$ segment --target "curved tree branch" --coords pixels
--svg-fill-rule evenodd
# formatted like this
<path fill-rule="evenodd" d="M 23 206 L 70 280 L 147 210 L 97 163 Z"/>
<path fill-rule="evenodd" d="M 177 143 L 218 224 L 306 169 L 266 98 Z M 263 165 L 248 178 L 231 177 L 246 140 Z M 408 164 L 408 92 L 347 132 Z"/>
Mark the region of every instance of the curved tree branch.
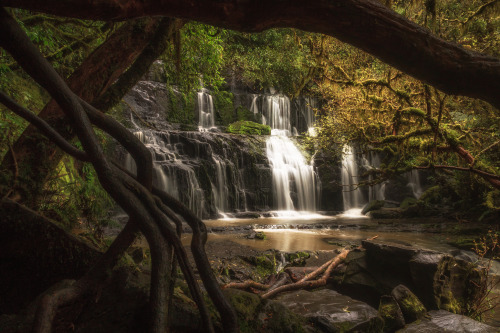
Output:
<path fill-rule="evenodd" d="M 438 38 L 425 29 L 396 13 L 375 0 L 311 0 L 306 3 L 300 0 L 291 0 L 284 3 L 278 0 L 233 1 L 229 0 L 216 1 L 212 0 L 167 0 L 163 1 L 145 0 L 118 1 L 114 0 L 67 0 L 63 2 L 56 0 L 0 0 L 0 5 L 43 12 L 56 15 L 97 20 L 121 20 L 136 17 L 161 15 L 199 21 L 216 26 L 242 31 L 256 32 L 275 27 L 293 27 L 308 31 L 328 34 L 374 55 L 383 61 L 417 78 L 438 88 L 448 94 L 462 95 L 482 99 L 500 108 L 500 94 L 497 86 L 500 81 L 500 59 L 467 50 L 457 45 Z"/>
<path fill-rule="evenodd" d="M 46 136 L 50 139 L 57 145 L 65 152 L 70 155 L 82 161 L 89 161 L 89 157 L 85 152 L 78 149 L 72 145 L 67 141 L 53 128 L 46 122 L 35 114 L 31 112 L 17 103 L 4 93 L 5 92 L 0 91 L 0 102 L 15 113 L 35 126 Z"/>

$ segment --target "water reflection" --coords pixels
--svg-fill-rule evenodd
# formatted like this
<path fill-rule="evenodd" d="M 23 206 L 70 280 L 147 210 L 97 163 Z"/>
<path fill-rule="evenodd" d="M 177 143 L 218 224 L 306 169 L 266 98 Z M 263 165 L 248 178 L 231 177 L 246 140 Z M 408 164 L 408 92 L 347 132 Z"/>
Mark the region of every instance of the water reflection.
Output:
<path fill-rule="evenodd" d="M 445 243 L 444 236 L 424 234 L 425 233 L 405 232 L 387 232 L 355 230 L 310 229 L 306 230 L 288 229 L 255 229 L 255 231 L 263 231 L 266 235 L 266 239 L 262 240 L 246 238 L 246 235 L 228 233 L 224 234 L 216 233 L 210 233 L 208 236 L 208 241 L 228 240 L 260 250 L 275 249 L 283 251 L 292 252 L 306 250 L 312 251 L 337 249 L 350 244 L 358 244 L 363 240 L 378 235 L 379 240 L 414 246 L 446 252 L 455 248 Z M 189 244 L 191 237 L 189 233 L 183 236 L 183 244 Z"/>

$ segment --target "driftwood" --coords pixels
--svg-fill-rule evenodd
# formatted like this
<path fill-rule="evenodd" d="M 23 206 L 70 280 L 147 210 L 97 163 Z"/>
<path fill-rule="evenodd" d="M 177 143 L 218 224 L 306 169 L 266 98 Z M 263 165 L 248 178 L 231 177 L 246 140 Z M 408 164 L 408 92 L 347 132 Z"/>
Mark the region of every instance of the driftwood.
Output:
<path fill-rule="evenodd" d="M 352 250 L 347 249 L 343 249 L 339 254 L 308 274 L 298 281 L 286 284 L 289 281 L 293 281 L 297 280 L 293 276 L 292 272 L 285 270 L 274 283 L 263 284 L 250 280 L 239 283 L 234 282 L 226 284 L 222 288 L 248 289 L 259 295 L 263 299 L 270 298 L 282 292 L 303 289 L 314 289 L 326 285 L 328 279 L 334 270 L 347 256 Z M 367 240 L 375 239 L 379 236 L 375 236 Z M 356 249 L 361 249 L 363 245 L 359 245 Z M 312 280 L 320 276 L 321 275 L 320 279 Z"/>

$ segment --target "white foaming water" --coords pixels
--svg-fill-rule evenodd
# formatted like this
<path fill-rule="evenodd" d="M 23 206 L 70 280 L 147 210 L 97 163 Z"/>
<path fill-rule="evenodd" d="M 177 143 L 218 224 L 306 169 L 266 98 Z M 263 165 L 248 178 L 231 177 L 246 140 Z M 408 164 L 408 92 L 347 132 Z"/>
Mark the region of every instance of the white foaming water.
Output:
<path fill-rule="evenodd" d="M 421 184 L 419 172 L 418 170 L 413 170 L 407 173 L 408 182 L 407 186 L 410 187 L 412 191 L 415 198 L 419 199 L 423 193 L 423 190 Z"/>
<path fill-rule="evenodd" d="M 375 200 L 385 200 L 385 190 L 386 182 L 382 182 L 368 187 L 368 202 Z M 367 156 L 363 155 L 361 159 L 362 160 L 362 164 L 365 170 L 368 171 L 379 168 L 381 164 L 379 155 L 373 152 L 369 152 Z M 372 174 L 370 174 L 367 181 L 371 182 L 374 178 Z"/>
<path fill-rule="evenodd" d="M 215 127 L 214 118 L 214 111 L 213 100 L 212 96 L 208 93 L 206 89 L 202 89 L 202 91 L 198 92 L 198 105 L 199 125 L 198 127 L 200 131 L 205 131 L 211 128 Z"/>
<path fill-rule="evenodd" d="M 291 132 L 290 113 L 290 101 L 288 97 L 279 95 L 264 96 L 263 123 L 269 125 L 272 129 L 270 138 L 266 141 L 266 153 L 271 165 L 272 171 L 274 205 L 280 213 L 275 212 L 281 217 L 286 216 L 297 216 L 297 211 L 308 212 L 314 212 L 317 208 L 317 199 L 319 191 L 319 181 L 314 171 L 314 166 L 307 163 L 303 155 L 294 143 L 289 137 Z M 253 112 L 258 113 L 257 105 L 254 98 L 252 104 Z M 295 200 L 291 197 L 294 196 Z"/>
<path fill-rule="evenodd" d="M 351 208 L 338 215 L 337 216 L 341 218 L 368 218 L 368 216 L 362 214 L 362 208 Z"/>
<path fill-rule="evenodd" d="M 153 166 L 153 181 L 155 186 L 173 196 L 177 199 L 186 202 L 187 205 L 196 215 L 201 217 L 204 203 L 204 196 L 203 191 L 199 184 L 195 173 L 191 166 L 185 164 L 175 156 L 179 153 L 174 146 L 170 144 L 168 133 L 164 133 L 167 140 L 160 140 L 153 132 L 137 131 L 133 134 L 140 139 L 151 152 L 155 158 Z M 125 159 L 125 166 L 131 172 L 136 173 L 137 167 L 132 157 L 128 154 Z M 182 188 L 182 194 L 179 188 Z"/>
<path fill-rule="evenodd" d="M 316 211 L 316 188 L 317 181 L 313 166 L 306 163 L 304 156 L 289 138 L 281 131 L 273 130 L 273 135 L 267 140 L 266 147 L 267 156 L 271 164 L 273 175 L 273 187 L 275 203 L 278 210 L 292 211 L 296 210 L 303 211 Z M 292 189 L 296 194 L 296 208 L 291 196 Z"/>
<path fill-rule="evenodd" d="M 342 161 L 342 165 L 341 180 L 343 189 L 343 193 L 344 211 L 346 212 L 352 209 L 360 209 L 360 214 L 362 206 L 366 203 L 363 197 L 361 190 L 358 186 L 359 179 L 358 172 L 358 167 L 355 156 L 355 151 L 353 147 L 348 145 L 343 146 Z"/>

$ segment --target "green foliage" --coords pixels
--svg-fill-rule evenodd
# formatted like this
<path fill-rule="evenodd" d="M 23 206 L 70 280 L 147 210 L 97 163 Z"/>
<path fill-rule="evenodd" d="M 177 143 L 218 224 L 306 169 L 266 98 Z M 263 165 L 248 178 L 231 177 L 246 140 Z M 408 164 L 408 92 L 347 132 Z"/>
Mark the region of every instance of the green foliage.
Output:
<path fill-rule="evenodd" d="M 500 190 L 495 190 L 488 192 L 486 198 L 486 205 L 489 209 L 498 210 L 500 211 Z"/>
<path fill-rule="evenodd" d="M 171 85 L 175 85 L 185 92 L 196 91 L 203 87 L 209 88 L 213 91 L 218 91 L 225 82 L 221 74 L 223 66 L 223 38 L 227 32 L 214 27 L 194 22 L 190 22 L 184 26 L 180 33 L 180 42 L 173 43 L 164 55 L 163 59 L 166 65 L 167 84 Z"/>
<path fill-rule="evenodd" d="M 264 125 L 260 124 L 250 121 L 239 121 L 229 125 L 227 129 L 229 133 L 239 134 L 254 135 L 270 135 L 272 129 L 268 125 Z"/>
<path fill-rule="evenodd" d="M 500 175 L 500 149 L 499 110 L 484 102 L 462 97 L 449 96 L 412 78 L 349 46 L 328 37 L 320 42 L 313 39 L 316 48 L 322 48 L 322 69 L 317 88 L 327 102 L 318 114 L 317 125 L 317 137 L 313 138 L 315 146 L 337 156 L 345 144 L 355 142 L 365 150 L 390 151 L 375 174 L 382 180 L 417 167 L 447 166 L 470 167 L 496 175 Z M 391 8 L 431 30 L 442 38 L 458 43 L 465 47 L 498 56 L 500 42 L 499 17 L 500 3 L 471 0 L 464 1 L 449 0 L 445 1 L 393 1 Z M 433 178 L 439 186 L 439 195 L 428 199 L 428 205 L 447 205 L 480 216 L 484 211 L 492 184 L 477 176 L 463 171 L 454 172 L 444 169 L 442 176 Z"/>
<path fill-rule="evenodd" d="M 167 107 L 167 113 L 166 117 L 167 121 L 173 123 L 190 124 L 194 124 L 195 120 L 194 120 L 196 93 L 195 91 L 189 91 L 185 92 L 181 91 L 175 91 L 172 86 L 167 86 L 169 104 Z"/>
<path fill-rule="evenodd" d="M 44 201 L 41 206 L 41 210 L 46 215 L 62 223 L 62 225 L 69 229 L 74 228 L 84 228 L 91 231 L 93 237 L 100 239 L 102 236 L 102 228 L 108 223 L 107 216 L 108 212 L 114 205 L 113 201 L 107 193 L 101 186 L 97 178 L 96 173 L 91 164 L 87 163 L 81 164 L 66 156 L 59 165 L 54 178 L 46 185 Z"/>
<path fill-rule="evenodd" d="M 225 126 L 229 125 L 230 123 L 234 121 L 234 106 L 233 101 L 234 97 L 232 93 L 227 91 L 222 90 L 214 93 L 213 97 L 214 105 L 216 112 L 216 120 L 218 124 Z"/>
<path fill-rule="evenodd" d="M 252 34 L 229 31 L 225 42 L 225 49 L 226 65 L 237 79 L 251 87 L 258 90 L 262 89 L 275 88 L 289 95 L 294 95 L 300 88 L 301 83 L 308 74 L 310 68 L 315 66 L 314 58 L 310 46 L 309 40 L 312 34 L 292 29 L 272 29 L 261 33 Z"/>

